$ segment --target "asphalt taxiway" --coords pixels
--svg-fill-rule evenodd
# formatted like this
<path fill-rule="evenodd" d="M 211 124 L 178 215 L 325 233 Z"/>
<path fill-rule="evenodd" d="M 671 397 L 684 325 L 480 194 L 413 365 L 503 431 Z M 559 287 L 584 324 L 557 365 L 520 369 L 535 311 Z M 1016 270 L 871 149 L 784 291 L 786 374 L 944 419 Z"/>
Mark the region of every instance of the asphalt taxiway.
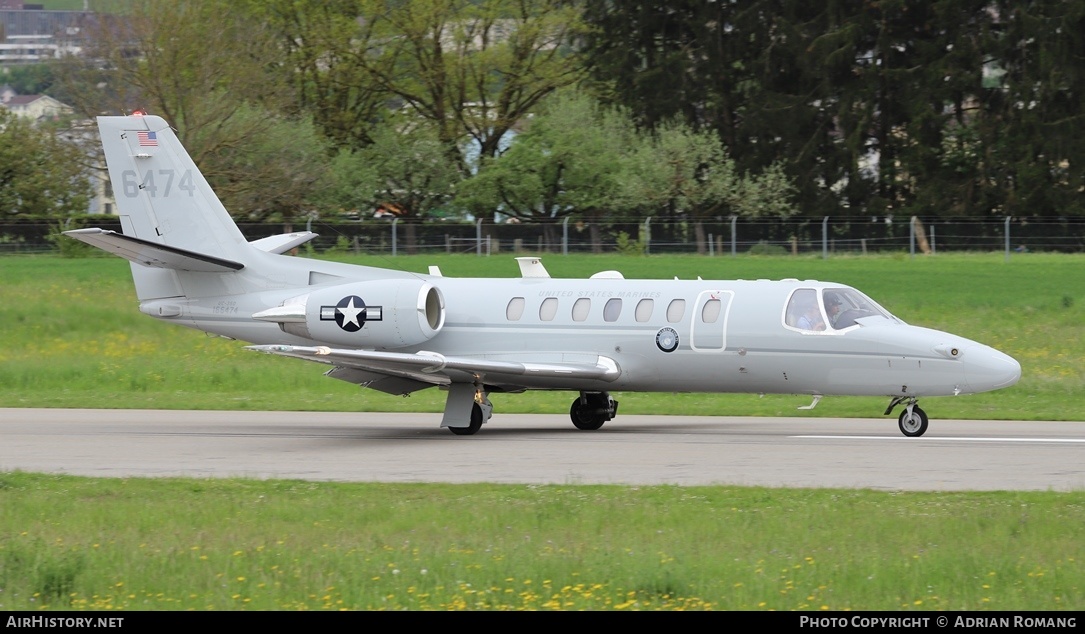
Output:
<path fill-rule="evenodd" d="M 894 418 L 876 419 L 654 416 L 620 416 L 596 432 L 577 431 L 565 416 L 499 414 L 473 436 L 456 436 L 439 427 L 440 414 L 41 409 L 0 409 L 0 469 L 108 477 L 153 476 L 282 478 L 335 481 L 718 485 L 867 488 L 883 490 L 1082 490 L 1085 486 L 1085 422 L 1033 422 L 933 420 L 923 438 L 901 436 Z"/>

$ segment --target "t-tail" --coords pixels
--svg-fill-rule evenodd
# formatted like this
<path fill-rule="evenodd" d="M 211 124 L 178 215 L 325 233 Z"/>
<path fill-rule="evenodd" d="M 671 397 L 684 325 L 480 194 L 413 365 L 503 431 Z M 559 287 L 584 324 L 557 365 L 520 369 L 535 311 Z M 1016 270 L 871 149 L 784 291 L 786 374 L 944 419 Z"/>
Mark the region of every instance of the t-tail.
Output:
<path fill-rule="evenodd" d="M 69 236 L 130 260 L 138 298 L 143 301 L 161 298 L 186 296 L 183 272 L 224 273 L 239 271 L 252 263 L 260 250 L 248 243 L 169 125 L 160 116 L 106 116 L 97 119 L 110 179 L 117 203 L 123 235 L 101 229 L 83 229 L 64 232 Z"/>

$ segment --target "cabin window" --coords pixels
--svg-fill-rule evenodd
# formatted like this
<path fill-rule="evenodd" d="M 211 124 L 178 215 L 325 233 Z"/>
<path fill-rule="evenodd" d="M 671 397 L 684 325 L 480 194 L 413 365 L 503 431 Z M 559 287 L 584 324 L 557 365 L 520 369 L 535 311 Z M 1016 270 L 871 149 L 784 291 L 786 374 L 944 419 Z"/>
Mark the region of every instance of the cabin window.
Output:
<path fill-rule="evenodd" d="M 509 321 L 516 321 L 520 320 L 523 314 L 525 306 L 525 298 L 521 297 L 513 297 L 510 301 L 506 309 L 506 316 Z"/>
<path fill-rule="evenodd" d="M 589 315 L 591 301 L 587 298 L 578 298 L 574 304 L 572 310 L 572 317 L 574 321 L 582 322 L 586 320 Z"/>
<path fill-rule="evenodd" d="M 806 331 L 822 331 L 826 329 L 826 322 L 818 303 L 816 290 L 812 289 L 799 289 L 792 294 L 785 312 L 785 324 L 791 327 Z"/>
<path fill-rule="evenodd" d="M 643 299 L 638 302 L 635 311 L 635 318 L 637 322 L 646 322 L 650 320 L 654 307 L 654 301 L 651 299 Z"/>
<path fill-rule="evenodd" d="M 667 321 L 670 323 L 677 323 L 683 319 L 685 307 L 685 299 L 675 299 L 670 302 L 667 309 Z"/>
<path fill-rule="evenodd" d="M 539 310 L 539 316 L 542 321 L 552 321 L 556 315 L 558 308 L 558 299 L 553 297 L 544 298 Z"/>
<path fill-rule="evenodd" d="M 718 299 L 713 298 L 708 300 L 702 307 L 701 318 L 703 323 L 715 323 L 718 319 L 721 312 L 722 302 Z"/>
<path fill-rule="evenodd" d="M 620 315 L 622 306 L 622 300 L 618 298 L 614 298 L 609 300 L 608 300 L 604 307 L 603 316 L 605 322 L 613 322 L 617 320 Z"/>

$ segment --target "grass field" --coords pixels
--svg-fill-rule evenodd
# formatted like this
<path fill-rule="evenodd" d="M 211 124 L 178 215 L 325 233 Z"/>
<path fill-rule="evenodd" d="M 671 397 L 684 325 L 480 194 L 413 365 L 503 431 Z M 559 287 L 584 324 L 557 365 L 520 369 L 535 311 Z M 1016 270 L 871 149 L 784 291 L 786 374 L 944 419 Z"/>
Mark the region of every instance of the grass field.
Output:
<path fill-rule="evenodd" d="M 0 610 L 287 610 L 392 609 L 431 610 L 1085 610 L 1085 491 L 936 493 L 710 487 L 680 487 L 344 484 L 285 481 L 165 479 L 106 479 L 0 472 Z M 138 314 L 125 261 L 104 258 L 9 257 L 0 259 L 0 406 L 346 410 L 440 410 L 443 394 L 431 389 L 406 401 L 323 378 L 317 365 L 244 352 L 241 344 L 160 323 Z M 815 259 L 800 258 L 578 257 L 545 259 L 553 276 L 582 277 L 602 269 L 622 269 L 628 277 L 818 278 L 856 285 L 908 322 L 946 330 L 996 346 L 1021 361 L 1024 375 L 1018 386 L 991 394 L 924 401 L 931 416 L 1082 420 L 1085 409 L 1084 257 L 1026 254 L 1010 260 L 984 255 Z M 619 394 L 624 413 L 872 416 L 885 407 L 879 399 L 827 398 L 813 413 L 793 410 L 809 399 L 736 395 Z M 353 260 L 419 271 L 438 263 L 447 276 L 515 276 L 518 269 L 509 259 L 464 256 Z M 530 394 L 496 397 L 495 425 L 502 411 L 567 411 L 569 395 Z"/>
<path fill-rule="evenodd" d="M 309 410 L 320 411 L 441 411 L 445 394 L 432 388 L 402 399 L 322 377 L 323 366 L 244 351 L 243 345 L 149 319 L 138 312 L 126 262 L 116 258 L 65 259 L 45 256 L 0 257 L 0 404 L 21 407 L 86 407 Z M 1085 257 L 1023 253 L 1004 263 L 1001 255 L 940 255 L 936 257 L 740 258 L 579 256 L 545 258 L 545 263 L 554 277 L 584 277 L 602 269 L 619 269 L 629 277 L 668 278 L 798 278 L 831 280 L 859 287 L 907 322 L 957 333 L 998 348 L 1020 360 L 1024 376 L 1017 386 L 994 393 L 922 401 L 931 418 L 984 418 L 1038 420 L 1081 420 L 1085 413 Z M 827 398 L 811 413 L 794 409 L 809 402 L 809 397 L 740 395 L 618 393 L 622 413 L 724 415 L 877 416 L 885 409 L 887 398 Z M 427 256 L 388 258 L 354 258 L 349 261 L 422 272 L 430 264 L 439 264 L 446 276 L 518 276 L 516 264 L 506 257 Z M 496 424 L 502 412 L 566 413 L 569 394 L 533 392 L 519 395 L 494 395 Z"/>
<path fill-rule="evenodd" d="M 606 610 L 1083 610 L 1085 602 L 1085 493 L 901 493 L 720 487 L 678 487 L 341 484 L 286 481 L 99 479 L 0 473 L 0 609 L 327 610 L 352 609 Z"/>

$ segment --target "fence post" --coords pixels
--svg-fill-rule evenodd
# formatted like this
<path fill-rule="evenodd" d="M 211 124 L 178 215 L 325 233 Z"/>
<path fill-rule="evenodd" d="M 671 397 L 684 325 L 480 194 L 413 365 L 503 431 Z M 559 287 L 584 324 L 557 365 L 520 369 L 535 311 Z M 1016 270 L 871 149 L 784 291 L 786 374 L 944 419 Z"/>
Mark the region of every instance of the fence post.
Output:
<path fill-rule="evenodd" d="M 399 219 L 398 217 L 394 217 L 391 224 L 392 246 L 392 256 L 395 257 L 397 253 L 397 224 Z"/>
<path fill-rule="evenodd" d="M 483 219 L 479 218 L 476 223 L 476 255 L 481 257 L 482 253 L 482 225 Z"/>
<path fill-rule="evenodd" d="M 562 255 L 567 257 L 568 253 L 568 226 L 569 216 L 565 216 L 562 223 Z"/>
<path fill-rule="evenodd" d="M 917 220 L 917 216 L 912 216 L 910 220 L 909 226 L 910 232 L 910 258 L 914 260 L 915 252 L 915 225 Z"/>
<path fill-rule="evenodd" d="M 730 218 L 731 222 L 731 255 L 735 256 L 737 253 L 736 232 L 737 216 L 733 214 Z"/>
<path fill-rule="evenodd" d="M 650 230 L 651 215 L 645 218 L 644 227 L 644 252 L 647 256 L 650 252 L 651 235 Z"/>
<path fill-rule="evenodd" d="M 1010 258 L 1010 224 L 1012 217 L 1008 215 L 1005 219 L 1005 254 L 1004 261 L 1008 262 Z"/>
<path fill-rule="evenodd" d="M 822 229 L 823 237 L 822 241 L 823 251 L 823 259 L 828 259 L 828 240 L 827 236 L 829 216 L 824 216 L 822 223 Z"/>

